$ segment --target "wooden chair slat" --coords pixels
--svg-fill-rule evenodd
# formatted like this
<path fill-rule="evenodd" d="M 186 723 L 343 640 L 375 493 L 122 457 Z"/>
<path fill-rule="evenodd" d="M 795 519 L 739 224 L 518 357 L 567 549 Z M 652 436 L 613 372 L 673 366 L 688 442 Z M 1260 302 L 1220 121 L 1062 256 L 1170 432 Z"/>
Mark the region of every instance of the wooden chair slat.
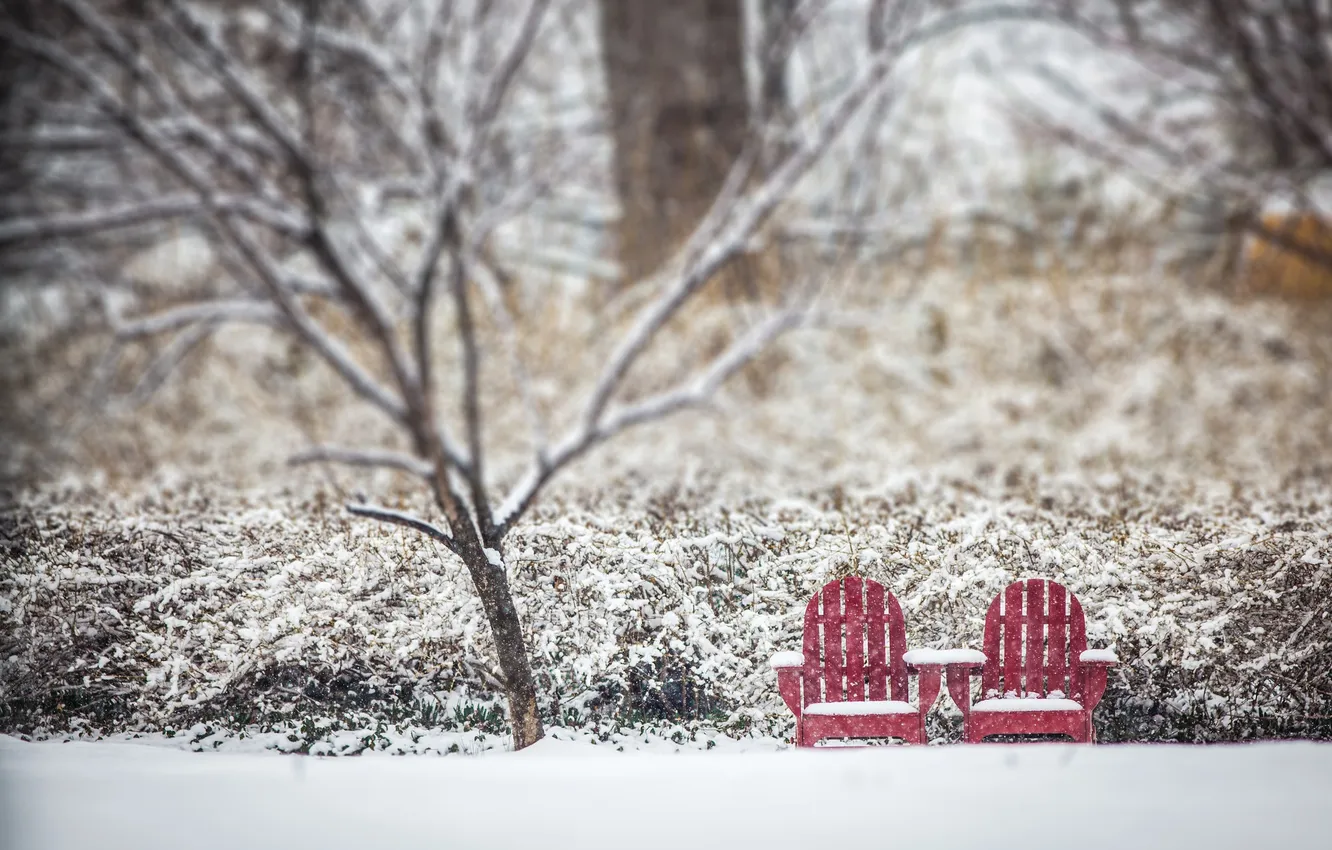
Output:
<path fill-rule="evenodd" d="M 864 662 L 865 650 L 863 580 L 856 577 L 849 577 L 844 580 L 843 589 L 845 611 L 846 699 L 850 701 L 863 701 L 865 697 L 865 666 Z"/>
<path fill-rule="evenodd" d="M 843 626 L 844 618 L 841 597 L 842 586 L 840 582 L 829 582 L 823 589 L 823 612 L 824 700 L 828 702 L 836 702 L 845 700 L 843 684 L 844 670 Z"/>
<path fill-rule="evenodd" d="M 806 608 L 802 650 L 804 658 L 802 698 L 803 707 L 822 701 L 822 684 L 823 676 L 822 643 L 819 628 L 822 620 L 821 607 L 822 594 L 816 593 L 811 599 Z"/>
<path fill-rule="evenodd" d="M 1043 675 L 1043 667 L 1046 655 L 1044 630 L 1046 617 L 1045 608 L 1045 580 L 1032 578 L 1027 580 L 1025 587 L 1025 613 L 1026 627 L 1024 651 L 1025 659 L 1025 673 L 1022 693 L 1044 696 Z"/>
<path fill-rule="evenodd" d="M 899 602 L 893 594 L 888 594 L 886 599 L 887 605 L 888 632 L 887 649 L 891 699 L 903 701 L 908 701 L 908 672 L 903 656 L 906 650 L 904 619 Z"/>
<path fill-rule="evenodd" d="M 1046 675 L 1046 692 L 1060 691 L 1065 694 L 1070 693 L 1067 681 L 1067 667 L 1066 592 L 1063 586 L 1055 582 L 1048 582 L 1048 645 Z"/>
<path fill-rule="evenodd" d="M 1021 693 L 1022 647 L 1024 626 L 1023 583 L 1015 582 L 1007 587 L 1004 594 L 1003 647 L 1003 676 L 1001 688 L 1001 696 L 1010 692 Z"/>
<path fill-rule="evenodd" d="M 866 619 L 868 674 L 868 700 L 888 700 L 888 669 L 885 637 L 887 629 L 886 623 L 885 590 L 878 582 L 866 581 Z"/>
<path fill-rule="evenodd" d="M 999 692 L 1000 685 L 1001 645 L 1000 637 L 1001 609 L 1002 594 L 995 597 L 987 611 L 984 628 L 983 651 L 987 659 L 982 670 L 982 680 L 981 699 L 987 698 L 990 694 Z"/>
<path fill-rule="evenodd" d="M 1080 661 L 1080 654 L 1087 649 L 1084 612 L 1078 600 L 1070 594 L 1069 605 L 1069 648 L 1070 690 L 1075 700 L 1083 700 L 1085 692 L 1085 679 Z"/>

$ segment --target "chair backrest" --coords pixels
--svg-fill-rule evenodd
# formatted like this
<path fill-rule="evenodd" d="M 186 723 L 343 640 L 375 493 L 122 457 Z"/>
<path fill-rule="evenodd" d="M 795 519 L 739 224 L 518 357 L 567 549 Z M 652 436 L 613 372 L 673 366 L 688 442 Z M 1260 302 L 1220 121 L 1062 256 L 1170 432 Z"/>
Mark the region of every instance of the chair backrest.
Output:
<path fill-rule="evenodd" d="M 807 604 L 804 623 L 803 652 L 805 658 L 803 692 L 804 706 L 819 702 L 879 700 L 907 700 L 907 667 L 901 656 L 906 651 L 904 620 L 899 602 L 880 584 L 872 580 L 849 577 L 827 583 Z"/>
<path fill-rule="evenodd" d="M 983 649 L 987 659 L 982 672 L 982 699 L 1014 693 L 1019 696 L 1047 696 L 1052 692 L 1061 692 L 1064 696 L 1076 699 L 1082 696 L 1084 679 L 1079 657 L 1086 648 L 1086 630 L 1083 610 L 1075 596 L 1059 583 L 1044 579 L 1032 578 L 1012 583 L 993 600 L 986 614 Z"/>

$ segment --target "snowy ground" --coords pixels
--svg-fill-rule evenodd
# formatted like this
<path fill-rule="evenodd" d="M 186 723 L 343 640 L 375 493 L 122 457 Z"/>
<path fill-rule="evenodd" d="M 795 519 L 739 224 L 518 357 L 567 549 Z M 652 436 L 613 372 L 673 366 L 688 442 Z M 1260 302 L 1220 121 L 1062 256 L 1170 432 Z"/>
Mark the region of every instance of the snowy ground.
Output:
<path fill-rule="evenodd" d="M 460 759 L 324 759 L 242 755 L 199 756 L 122 744 L 29 744 L 0 736 L 0 785 L 3 789 L 5 845 L 12 850 L 76 848 L 323 848 L 611 848 L 893 846 L 920 848 L 1127 848 L 1150 847 L 1263 848 L 1319 846 L 1332 828 L 1332 746 L 1308 743 L 1210 747 L 1028 745 L 726 755 L 624 755 L 550 739 L 523 753 Z"/>

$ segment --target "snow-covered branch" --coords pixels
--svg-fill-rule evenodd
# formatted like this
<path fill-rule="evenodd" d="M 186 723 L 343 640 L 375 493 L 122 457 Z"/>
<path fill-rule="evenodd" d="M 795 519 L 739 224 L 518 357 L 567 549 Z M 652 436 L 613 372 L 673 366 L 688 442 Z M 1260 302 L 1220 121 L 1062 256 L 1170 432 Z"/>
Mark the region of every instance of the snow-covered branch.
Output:
<path fill-rule="evenodd" d="M 302 238 L 307 231 L 301 220 L 290 211 L 275 208 L 255 197 L 242 195 L 226 195 L 214 197 L 206 204 L 193 192 L 81 211 L 0 221 L 0 245 L 31 239 L 55 239 L 89 235 L 172 219 L 200 216 L 209 213 L 237 215 L 291 237 Z"/>
<path fill-rule="evenodd" d="M 218 208 L 216 184 L 201 164 L 159 134 L 139 112 L 123 101 L 91 67 L 56 42 L 26 33 L 7 31 L 2 35 L 16 46 L 46 60 L 79 83 L 95 106 L 132 139 L 142 146 L 171 174 L 190 187 L 199 199 L 223 248 L 234 252 L 244 265 L 258 277 L 292 329 L 360 395 L 396 419 L 401 420 L 406 408 L 352 357 L 343 343 L 332 336 L 311 317 L 303 305 L 285 286 L 286 278 L 268 249 L 235 217 Z"/>
<path fill-rule="evenodd" d="M 501 504 L 495 520 L 502 536 L 536 499 L 542 489 L 561 469 L 598 444 L 637 426 L 653 422 L 689 408 L 706 404 L 733 375 L 763 353 L 779 336 L 804 324 L 810 315 L 802 306 L 775 312 L 732 343 L 695 375 L 676 386 L 639 401 L 613 409 L 593 428 L 585 428 L 569 434 L 549 453 L 541 456 L 512 489 Z"/>
<path fill-rule="evenodd" d="M 125 339 L 155 335 L 193 325 L 215 325 L 232 322 L 277 325 L 282 321 L 281 313 L 269 303 L 253 300 L 219 300 L 190 303 L 167 309 L 154 314 L 125 321 L 112 317 L 112 328 L 118 337 Z"/>
<path fill-rule="evenodd" d="M 458 553 L 454 538 L 445 531 L 422 519 L 396 510 L 366 504 L 348 503 L 345 507 L 349 513 L 387 523 L 407 527 L 424 534 L 448 548 L 451 552 Z"/>
<path fill-rule="evenodd" d="M 533 43 L 552 0 L 531 0 L 520 19 L 517 35 L 496 65 L 475 105 L 473 132 L 479 135 L 485 133 L 497 115 L 512 86 L 514 78 L 529 56 Z"/>
<path fill-rule="evenodd" d="M 681 410 L 707 403 L 731 377 L 762 354 L 777 337 L 801 326 L 806 321 L 806 314 L 802 308 L 790 308 L 772 314 L 738 339 L 712 360 L 706 368 L 685 383 L 637 402 L 611 410 L 603 420 L 600 430 L 607 434 L 615 434 L 632 427 L 657 420 Z"/>

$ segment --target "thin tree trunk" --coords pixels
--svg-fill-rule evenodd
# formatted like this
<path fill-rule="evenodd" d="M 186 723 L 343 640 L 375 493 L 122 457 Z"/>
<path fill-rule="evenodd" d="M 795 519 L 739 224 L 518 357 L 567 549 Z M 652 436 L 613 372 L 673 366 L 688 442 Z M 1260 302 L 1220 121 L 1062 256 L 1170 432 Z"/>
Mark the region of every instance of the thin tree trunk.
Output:
<path fill-rule="evenodd" d="M 445 492 L 443 484 L 436 482 L 437 502 L 450 521 L 454 551 L 466 566 L 490 627 L 507 700 L 515 750 L 520 750 L 537 742 L 545 735 L 537 704 L 535 681 L 519 614 L 513 598 L 502 556 L 502 537 L 491 529 L 482 538 L 462 507 L 439 498 L 440 493 Z M 439 443 L 429 439 L 430 427 L 417 435 L 422 447 L 438 448 Z M 441 457 L 435 456 L 437 474 L 445 477 L 447 467 Z M 495 553 L 498 563 L 492 562 L 489 552 Z"/>
<path fill-rule="evenodd" d="M 468 559 L 468 568 L 490 624 L 498 663 L 504 679 L 515 750 L 523 749 L 544 737 L 544 730 L 538 710 L 535 681 L 518 612 L 513 600 L 503 564 L 491 564 L 483 553 L 479 553 L 479 562 L 474 562 L 474 557 Z"/>
<path fill-rule="evenodd" d="M 683 242 L 705 214 L 742 148 L 750 119 L 744 69 L 743 8 L 742 0 L 602 0 L 600 5 L 603 49 L 614 147 L 613 177 L 622 210 L 618 239 L 618 257 L 625 281 L 638 280 L 652 273 Z"/>

